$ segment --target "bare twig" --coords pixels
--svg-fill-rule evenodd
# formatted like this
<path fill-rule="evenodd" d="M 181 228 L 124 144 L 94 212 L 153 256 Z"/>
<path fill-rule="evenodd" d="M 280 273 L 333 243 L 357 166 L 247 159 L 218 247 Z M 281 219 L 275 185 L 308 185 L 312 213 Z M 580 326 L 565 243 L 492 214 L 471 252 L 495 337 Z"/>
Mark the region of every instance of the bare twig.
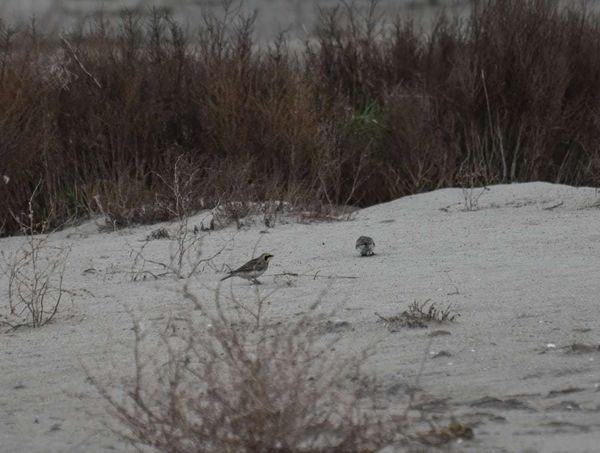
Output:
<path fill-rule="evenodd" d="M 562 201 L 558 203 L 548 207 L 543 208 L 543 210 L 550 211 L 551 211 L 561 206 L 563 206 L 564 202 L 565 201 Z"/>
<path fill-rule="evenodd" d="M 85 67 L 77 55 L 76 51 L 68 40 L 64 36 L 60 36 L 61 41 L 72 57 L 79 66 L 86 76 L 90 78 L 94 82 L 97 87 L 101 89 L 103 87 L 100 83 Z"/>
<path fill-rule="evenodd" d="M 321 278 L 326 279 L 357 279 L 360 277 L 354 276 L 330 275 L 321 275 L 318 270 L 316 273 L 305 273 L 299 274 L 301 273 L 286 272 L 274 274 L 272 275 L 276 277 L 281 276 L 304 277 L 309 277 L 313 279 Z"/>

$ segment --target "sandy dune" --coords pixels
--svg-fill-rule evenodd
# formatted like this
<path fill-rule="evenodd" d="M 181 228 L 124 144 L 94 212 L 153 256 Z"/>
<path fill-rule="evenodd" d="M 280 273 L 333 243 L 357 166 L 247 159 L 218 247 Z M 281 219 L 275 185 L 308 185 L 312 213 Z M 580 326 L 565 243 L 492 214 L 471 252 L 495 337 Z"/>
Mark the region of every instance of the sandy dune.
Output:
<path fill-rule="evenodd" d="M 268 308 L 269 318 L 284 321 L 306 310 L 324 288 L 323 311 L 336 310 L 336 317 L 350 323 L 342 333 L 343 353 L 357 353 L 367 346 L 377 345 L 368 366 L 386 385 L 390 408 L 404 400 L 406 386 L 413 385 L 424 353 L 428 355 L 419 385 L 431 400 L 433 410 L 446 410 L 474 426 L 475 438 L 456 447 L 461 451 L 597 452 L 600 439 L 600 318 L 598 310 L 600 299 L 600 198 L 593 189 L 538 183 L 493 186 L 480 197 L 478 211 L 465 212 L 461 189 L 447 189 L 405 198 L 359 211 L 349 221 L 305 224 L 289 222 L 267 229 L 260 222 L 237 231 L 234 226 L 207 234 L 202 245 L 206 257 L 225 247 L 213 264 L 187 281 L 194 292 L 209 301 L 223 274 L 215 271 L 225 265 L 238 266 L 256 252 L 268 251 L 276 255 L 259 291 L 276 291 Z M 127 447 L 102 427 L 102 401 L 87 380 L 82 362 L 101 376 L 125 377 L 131 374 L 131 309 L 143 320 L 146 329 L 159 334 L 169 316 L 185 316 L 191 308 L 175 291 L 182 284 L 171 279 L 131 282 L 132 249 L 138 249 L 155 225 L 107 233 L 99 233 L 92 222 L 54 234 L 52 244 L 71 247 L 65 285 L 79 295 L 64 306 L 54 322 L 44 328 L 3 331 L 0 335 L 0 452 L 77 452 L 124 451 Z M 391 333 L 373 313 L 389 316 L 406 309 L 411 302 L 430 300 L 443 306 L 451 304 L 460 315 L 456 322 L 438 327 L 448 334 L 433 337 L 430 350 L 426 351 L 432 329 L 399 329 Z M 363 233 L 374 237 L 377 255 L 361 259 L 354 249 L 355 239 Z M 148 245 L 145 253 L 158 259 L 169 257 L 170 240 L 156 240 Z M 240 298 L 253 297 L 254 288 L 242 279 L 231 279 L 226 282 Z M 22 238 L 0 239 L 0 249 L 9 254 L 22 242 Z M 0 277 L 0 306 L 6 306 L 6 277 Z M 284 271 L 305 274 L 299 277 L 275 277 Z M 207 213 L 192 218 L 192 224 L 201 224 Z M 358 277 L 328 279 L 324 276 Z"/>

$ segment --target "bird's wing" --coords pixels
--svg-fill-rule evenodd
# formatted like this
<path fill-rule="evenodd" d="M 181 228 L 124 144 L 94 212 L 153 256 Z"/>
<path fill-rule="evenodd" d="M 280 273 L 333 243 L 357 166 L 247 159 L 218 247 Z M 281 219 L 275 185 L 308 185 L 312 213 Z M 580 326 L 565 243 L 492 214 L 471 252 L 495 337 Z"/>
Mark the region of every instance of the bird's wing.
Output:
<path fill-rule="evenodd" d="M 254 270 L 258 262 L 259 258 L 256 258 L 246 263 L 234 271 L 235 272 L 245 272 L 249 271 Z"/>

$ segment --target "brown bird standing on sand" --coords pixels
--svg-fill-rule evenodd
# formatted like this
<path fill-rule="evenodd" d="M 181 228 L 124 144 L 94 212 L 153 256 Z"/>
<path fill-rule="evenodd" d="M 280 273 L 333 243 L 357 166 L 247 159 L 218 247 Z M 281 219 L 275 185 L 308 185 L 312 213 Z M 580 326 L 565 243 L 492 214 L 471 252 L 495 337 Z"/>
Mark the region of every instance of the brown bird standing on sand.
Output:
<path fill-rule="evenodd" d="M 222 281 L 235 276 L 249 280 L 257 284 L 261 283 L 256 279 L 263 274 L 268 268 L 269 263 L 273 256 L 272 254 L 264 253 L 262 255 L 249 261 L 242 266 L 228 273 L 228 275 L 221 279 Z"/>

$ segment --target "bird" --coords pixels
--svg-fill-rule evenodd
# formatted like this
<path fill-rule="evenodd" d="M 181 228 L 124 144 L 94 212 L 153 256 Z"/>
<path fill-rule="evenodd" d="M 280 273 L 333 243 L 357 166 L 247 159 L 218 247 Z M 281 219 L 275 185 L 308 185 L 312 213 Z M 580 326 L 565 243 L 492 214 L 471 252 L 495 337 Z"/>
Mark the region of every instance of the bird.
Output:
<path fill-rule="evenodd" d="M 360 256 L 369 256 L 374 255 L 374 250 L 375 244 L 372 238 L 367 236 L 360 236 L 356 242 L 355 248 L 360 251 Z"/>
<path fill-rule="evenodd" d="M 267 269 L 270 261 L 273 257 L 273 255 L 269 253 L 264 253 L 257 258 L 256 258 L 249 261 L 237 269 L 232 271 L 220 280 L 222 281 L 235 276 L 249 280 L 257 284 L 261 283 L 256 279 L 263 274 Z"/>

